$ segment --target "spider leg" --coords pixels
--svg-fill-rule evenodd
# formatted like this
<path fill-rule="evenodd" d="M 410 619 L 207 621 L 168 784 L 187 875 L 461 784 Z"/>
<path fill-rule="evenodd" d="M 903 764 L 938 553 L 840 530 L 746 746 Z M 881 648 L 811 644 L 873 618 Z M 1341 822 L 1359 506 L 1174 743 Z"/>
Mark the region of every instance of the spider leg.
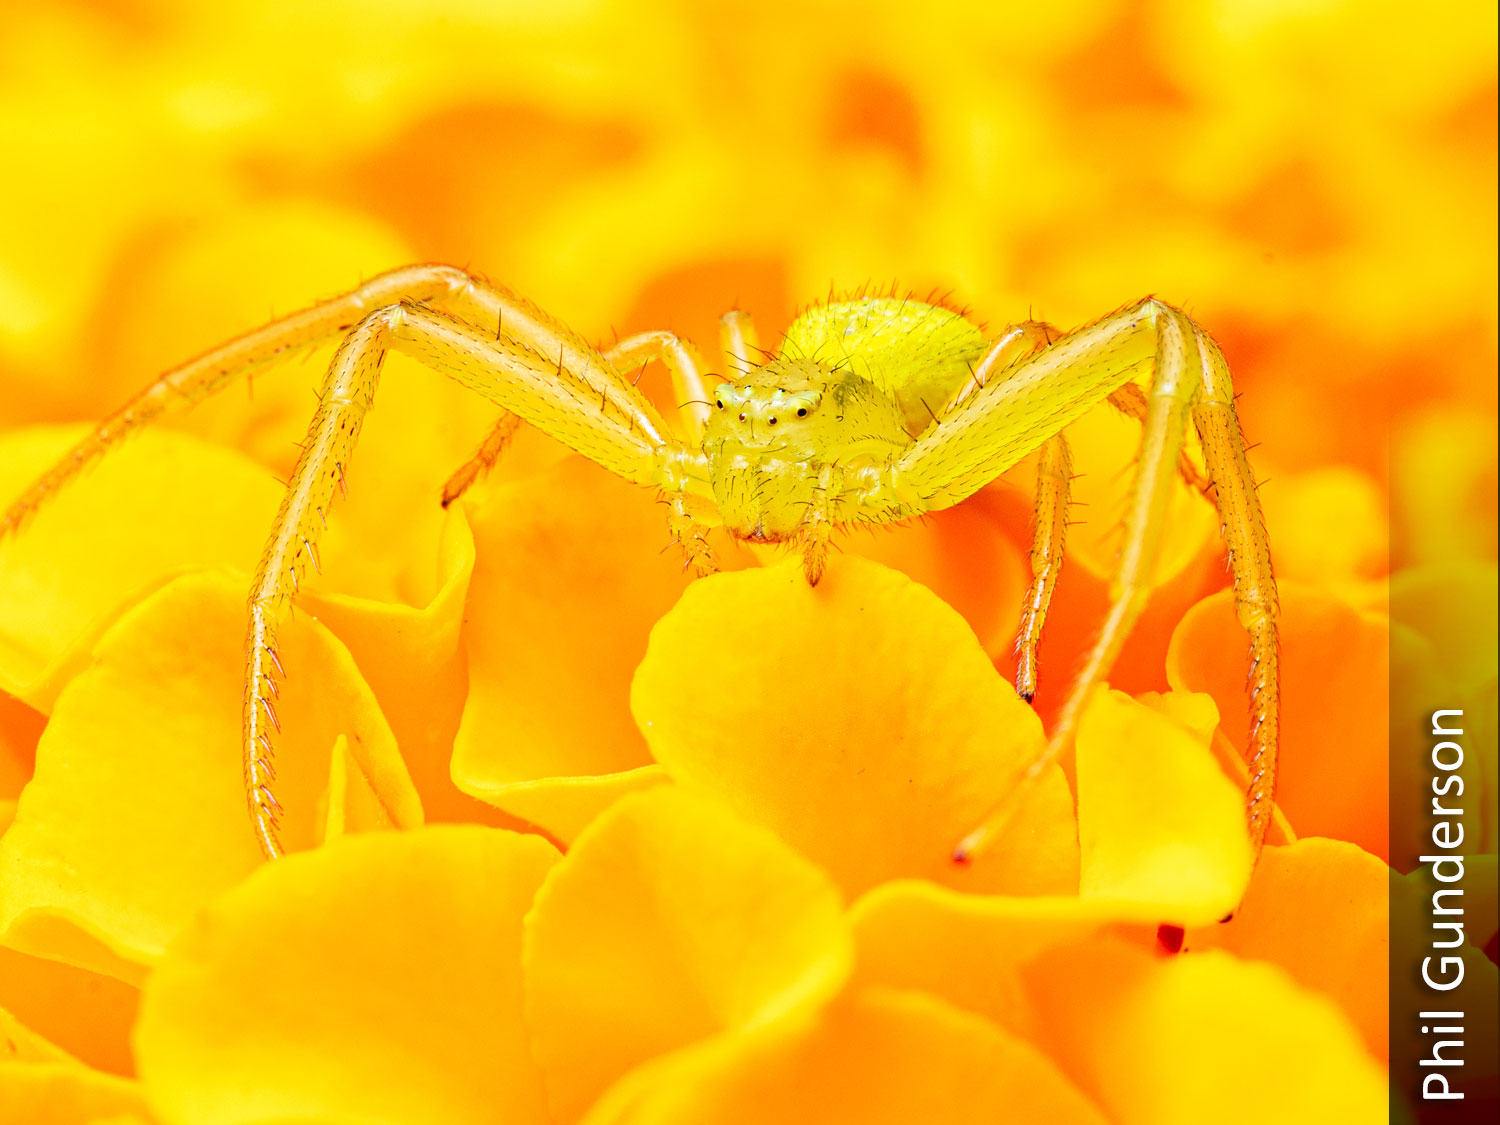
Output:
<path fill-rule="evenodd" d="M 451 474 L 443 486 L 441 496 L 441 506 L 446 509 L 493 467 L 521 425 L 523 420 L 517 415 L 505 410 L 472 457 Z"/>
<path fill-rule="evenodd" d="M 604 357 L 616 371 L 622 373 L 658 358 L 669 368 L 687 433 L 691 442 L 696 445 L 701 439 L 702 424 L 708 409 L 707 392 L 702 379 L 699 353 L 692 343 L 666 332 L 650 332 L 631 337 L 603 353 Z M 441 504 L 446 509 L 494 466 L 520 425 L 520 418 L 505 411 L 473 456 L 450 475 L 443 488 Z"/>
<path fill-rule="evenodd" d="M 639 399 L 639 391 L 617 377 L 616 395 L 597 392 L 593 384 L 599 372 L 609 373 L 606 361 L 591 349 L 563 350 L 548 360 L 523 345 L 493 338 L 489 331 L 422 305 L 396 304 L 372 312 L 360 321 L 335 354 L 318 407 L 256 573 L 250 594 L 243 720 L 243 759 L 245 787 L 257 836 L 267 857 L 282 854 L 276 826 L 280 808 L 273 794 L 276 679 L 281 673 L 276 651 L 276 629 L 288 612 L 306 566 L 313 559 L 325 512 L 342 485 L 365 416 L 372 405 L 385 353 L 393 347 L 450 376 L 624 478 L 681 492 L 702 455 L 641 426 L 637 420 L 648 405 L 625 411 L 609 409 L 613 401 Z"/>
<path fill-rule="evenodd" d="M 8 507 L 0 521 L 0 536 L 15 530 L 51 496 L 131 432 L 170 411 L 194 405 L 251 372 L 305 346 L 319 344 L 343 335 L 374 309 L 404 301 L 430 303 L 478 326 L 484 326 L 543 357 L 555 357 L 561 348 L 582 356 L 594 353 L 568 329 L 519 295 L 454 267 L 428 264 L 400 268 L 376 277 L 348 293 L 268 323 L 166 372 L 102 422 Z M 623 385 L 598 357 L 580 369 L 580 378 L 644 432 L 662 434 L 666 429 L 656 411 L 634 389 Z"/>
<path fill-rule="evenodd" d="M 1136 383 L 1127 383 L 1111 394 L 1107 401 L 1123 415 L 1143 424 L 1146 417 L 1148 400 L 1146 392 Z M 1178 473 L 1186 484 L 1211 500 L 1213 484 L 1196 466 L 1184 449 L 1179 456 Z"/>
<path fill-rule="evenodd" d="M 758 336 L 750 314 L 734 308 L 720 317 L 720 345 L 726 370 L 733 373 L 733 377 L 743 377 L 759 365 L 753 353 L 760 351 Z"/>
<path fill-rule="evenodd" d="M 1145 604 L 1159 546 L 1170 482 L 1180 456 L 1187 417 L 1206 380 L 1197 330 L 1183 314 L 1161 305 L 1156 316 L 1157 350 L 1154 375 L 1144 418 L 1141 453 L 1125 523 L 1125 536 L 1112 589 L 1112 606 L 1062 709 L 1046 746 L 984 822 L 957 845 L 954 855 L 959 862 L 972 858 L 1008 820 L 1039 775 L 1069 747 L 1084 709 L 1108 671 Z"/>
<path fill-rule="evenodd" d="M 1201 331 L 1196 340 L 1202 363 L 1202 390 L 1193 412 L 1220 517 L 1233 577 L 1237 616 L 1251 637 L 1251 668 L 1249 678 L 1252 724 L 1249 744 L 1247 810 L 1252 845 L 1258 855 L 1273 815 L 1279 729 L 1278 628 L 1279 604 L 1266 529 L 1234 404 L 1234 393 L 1228 367 L 1217 345 Z"/>
<path fill-rule="evenodd" d="M 701 443 L 703 426 L 709 415 L 711 402 L 703 381 L 701 355 L 691 342 L 663 330 L 638 334 L 621 341 L 605 353 L 606 357 L 620 372 L 636 368 L 652 360 L 659 360 L 668 368 L 689 444 L 696 446 Z"/>
<path fill-rule="evenodd" d="M 1016 643 L 1017 658 L 1016 693 L 1029 702 L 1036 693 L 1038 678 L 1037 652 L 1043 627 L 1063 562 L 1072 470 L 1070 453 L 1065 437 L 1059 432 L 1042 445 L 1038 462 L 1035 525 L 1030 553 L 1030 561 L 1033 577 L 1024 599 Z"/>

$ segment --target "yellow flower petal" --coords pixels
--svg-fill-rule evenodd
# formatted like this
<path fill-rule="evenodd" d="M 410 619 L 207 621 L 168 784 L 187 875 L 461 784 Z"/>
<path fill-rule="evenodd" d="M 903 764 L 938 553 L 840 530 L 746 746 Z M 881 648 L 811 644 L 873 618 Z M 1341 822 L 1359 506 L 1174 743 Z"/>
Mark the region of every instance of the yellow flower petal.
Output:
<path fill-rule="evenodd" d="M 66 488 L 17 535 L 0 542 L 0 688 L 49 713 L 61 686 L 86 665 L 92 645 L 124 609 L 174 575 L 205 568 L 253 569 L 281 492 L 267 472 L 240 455 L 170 431 L 152 430 L 125 444 L 92 471 Z M 77 427 L 44 427 L 0 435 L 0 494 L 10 499 L 59 458 L 84 431 Z"/>
<path fill-rule="evenodd" d="M 467 688 L 466 665 L 460 636 L 474 557 L 473 537 L 461 512 L 448 516 L 438 555 L 439 590 L 421 609 L 401 602 L 384 602 L 330 592 L 312 593 L 301 604 L 345 644 L 376 699 L 394 736 L 421 800 L 427 822 L 500 822 L 502 815 L 457 790 L 450 773 L 453 743 Z"/>
<path fill-rule="evenodd" d="M 38 768 L 20 803 L 16 822 L 0 841 L 0 915 L 7 945 L 135 980 L 166 943 L 201 902 L 240 880 L 261 862 L 245 809 L 240 762 L 244 616 L 242 583 L 213 575 L 190 575 L 173 582 L 122 617 L 95 649 L 95 663 L 64 690 L 38 750 Z M 320 837 L 319 810 L 334 740 L 347 733 L 360 761 L 359 784 L 370 786 L 387 823 L 420 824 L 421 809 L 383 719 L 343 647 L 309 617 L 297 617 L 279 634 L 280 658 L 288 673 L 276 705 L 284 730 L 278 751 L 278 794 L 286 809 L 283 840 L 291 848 L 308 848 Z"/>
<path fill-rule="evenodd" d="M 1030 577 L 1028 562 L 981 501 L 938 511 L 919 522 L 889 530 L 876 528 L 866 534 L 856 528 L 841 544 L 844 550 L 897 570 L 927 587 L 964 617 L 990 657 L 1004 656 L 1014 638 L 1020 618 L 1020 603 Z"/>
<path fill-rule="evenodd" d="M 1281 733 L 1277 801 L 1298 833 L 1345 839 L 1384 859 L 1388 856 L 1388 755 L 1389 627 L 1386 619 L 1361 613 L 1334 597 L 1292 583 L 1281 584 Z M 1226 590 L 1200 602 L 1184 617 L 1173 636 L 1166 669 L 1174 690 L 1210 693 L 1219 709 L 1221 729 L 1243 756 L 1250 725 L 1245 687 L 1247 641 L 1234 613 L 1232 594 Z"/>
<path fill-rule="evenodd" d="M 575 1121 L 608 1086 L 640 1062 L 719 1032 L 758 1024 L 800 1007 L 819 1004 L 841 986 L 849 971 L 852 951 L 837 890 L 826 875 L 761 828 L 742 823 L 721 806 L 670 788 L 625 797 L 590 826 L 544 884 L 527 925 L 526 961 L 527 1011 L 553 1114 L 561 1122 Z"/>
<path fill-rule="evenodd" d="M 1274 529 L 1275 566 L 1278 578 L 1313 583 L 1342 592 L 1353 590 L 1359 581 L 1385 574 L 1389 563 L 1389 522 L 1384 495 L 1371 477 L 1349 466 L 1328 466 L 1296 475 L 1275 473 L 1276 487 L 1263 490 L 1262 499 L 1267 527 Z"/>
<path fill-rule="evenodd" d="M 512 810 L 506 797 L 508 787 L 555 777 L 593 777 L 645 767 L 651 759 L 627 706 L 630 677 L 642 657 L 651 626 L 678 598 L 689 580 L 667 534 L 663 509 L 652 494 L 575 456 L 535 478 L 491 488 L 471 515 L 478 559 L 470 587 L 464 636 L 469 658 L 469 693 L 454 748 L 451 774 L 461 790 L 524 818 L 538 809 L 534 801 L 523 795 Z"/>
<path fill-rule="evenodd" d="M 96 1069 L 125 1076 L 134 1076 L 134 1064 L 128 1039 L 139 1005 L 139 989 L 113 978 L 53 960 L 45 960 L 0 947 L 0 1005 L 32 1031 L 71 1056 Z"/>
<path fill-rule="evenodd" d="M 861 1125 L 937 1125 L 989 1121 L 1041 1122 L 1103 1125 L 1105 1118 L 1037 1050 L 982 1019 L 922 993 L 876 989 L 842 1000 L 810 1018 L 787 1019 L 749 1034 L 725 1036 L 642 1068 L 609 1092 L 586 1119 L 587 1125 L 744 1125 L 823 1125 L 828 1122 L 857 1122 Z"/>
<path fill-rule="evenodd" d="M 1344 1125 L 1387 1121 L 1386 1082 L 1381 1068 L 1366 1052 L 1355 1028 L 1330 1000 L 1301 988 L 1275 966 L 1244 962 L 1218 951 L 1162 960 L 1113 940 L 1095 939 L 1087 944 L 1047 952 L 1025 972 L 1029 993 L 1043 1023 L 1042 1043 L 1060 1066 L 1120 1125 L 1199 1125 L 1206 1120 L 1248 1125 L 1340 1122 Z"/>
<path fill-rule="evenodd" d="M 365 835 L 268 865 L 214 903 L 175 940 L 148 983 L 136 1036 L 140 1071 L 153 1107 L 164 1122 L 191 1125 L 309 1119 L 437 1122 L 545 1122 L 541 1081 L 527 1049 L 520 964 L 522 919 L 557 853 L 541 839 L 483 827 L 439 826 L 409 833 Z"/>
<path fill-rule="evenodd" d="M 1141 920 L 1193 924 L 1213 922 L 1235 908 L 1249 879 L 1252 862 L 1242 795 L 1217 766 L 1205 737 L 1117 691 L 1099 694 L 1081 721 L 1077 741 L 1077 769 L 1081 898 L 1131 905 L 1128 914 L 1142 911 Z"/>
<path fill-rule="evenodd" d="M 670 777 L 661 766 L 653 764 L 630 770 L 598 776 L 576 776 L 540 779 L 536 781 L 511 783 L 496 791 L 496 800 L 503 800 L 506 809 L 516 817 L 544 831 L 554 840 L 564 845 L 570 845 L 595 817 L 626 794 L 671 783 Z"/>
<path fill-rule="evenodd" d="M 1269 961 L 1282 967 L 1303 987 L 1330 996 L 1357 1027 L 1370 1053 L 1384 1063 L 1388 1045 L 1389 906 L 1390 870 L 1385 864 L 1351 844 L 1319 838 L 1305 838 L 1290 846 L 1265 848 L 1243 901 L 1230 922 L 1189 929 L 1183 945 L 1184 953 L 1219 947 L 1246 959 Z M 1316 910 L 1316 925 L 1309 924 L 1309 910 Z"/>
<path fill-rule="evenodd" d="M 1042 744 L 1041 723 L 993 668 L 964 621 L 928 591 L 901 575 L 860 559 L 835 557 L 819 586 L 809 588 L 797 558 L 771 569 L 716 576 L 694 584 L 654 631 L 632 693 L 632 707 L 656 757 L 684 788 L 717 796 L 747 819 L 764 824 L 832 872 L 849 895 L 901 876 L 923 877 L 973 890 L 1066 894 L 1076 888 L 1076 849 L 1071 797 L 1060 771 L 1052 768 L 1006 835 L 970 869 L 958 869 L 949 859 L 956 842 L 980 821 Z"/>
<path fill-rule="evenodd" d="M 145 1103 L 138 1083 L 111 1075 L 101 1074 L 72 1062 L 0 1062 L 0 1120 L 35 1125 L 89 1125 L 107 1116 L 111 1122 L 122 1117 L 133 1120 L 146 1118 Z"/>

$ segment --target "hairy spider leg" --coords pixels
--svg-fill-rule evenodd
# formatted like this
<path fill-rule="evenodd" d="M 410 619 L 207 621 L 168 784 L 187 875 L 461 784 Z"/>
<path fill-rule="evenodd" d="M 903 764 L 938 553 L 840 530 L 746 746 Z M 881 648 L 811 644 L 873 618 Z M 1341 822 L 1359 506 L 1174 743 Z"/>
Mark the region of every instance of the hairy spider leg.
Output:
<path fill-rule="evenodd" d="M 694 344 L 667 331 L 653 331 L 635 335 L 621 341 L 604 354 L 622 372 L 638 368 L 653 360 L 660 360 L 669 371 L 688 443 L 695 446 L 701 444 L 703 426 L 709 415 L 711 403 L 703 381 L 701 356 Z"/>
<path fill-rule="evenodd" d="M 384 272 L 345 294 L 275 320 L 167 371 L 103 421 L 13 502 L 0 519 L 0 536 L 15 530 L 52 495 L 131 432 L 169 412 L 196 404 L 246 375 L 302 347 L 324 343 L 345 334 L 370 311 L 402 301 L 428 302 L 478 326 L 494 326 L 494 332 L 550 358 L 564 348 L 589 350 L 568 328 L 511 291 L 454 267 L 427 263 Z M 657 413 L 642 399 L 623 394 L 603 365 L 596 365 L 584 374 L 595 391 L 609 396 L 616 409 L 638 412 L 634 423 L 646 430 L 663 426 Z"/>
<path fill-rule="evenodd" d="M 1180 462 L 1187 416 L 1213 379 L 1216 398 L 1225 399 L 1229 376 L 1220 356 L 1188 317 L 1160 303 L 1150 303 L 1157 334 L 1157 355 L 1144 419 L 1141 455 L 1125 524 L 1126 533 L 1113 585 L 1111 609 L 1062 709 L 1047 745 L 988 817 L 955 849 L 955 860 L 971 859 L 1004 825 L 1040 773 L 1066 750 L 1095 687 L 1103 680 L 1145 604 L 1158 549 L 1171 475 Z M 1263 550 L 1263 571 L 1249 559 L 1231 564 L 1254 607 L 1241 613 L 1251 637 L 1252 691 L 1259 711 L 1252 738 L 1258 740 L 1259 766 L 1252 768 L 1251 792 L 1247 796 L 1247 820 L 1255 852 L 1262 846 L 1273 792 L 1277 721 L 1274 616 L 1265 607 L 1274 606 L 1274 583 L 1257 502 L 1253 525 L 1262 529 L 1258 544 L 1248 526 L 1237 531 L 1241 556 Z M 1232 412 L 1212 411 L 1210 437 L 1219 447 L 1209 469 L 1217 495 L 1222 473 L 1225 487 L 1238 499 L 1255 491 L 1232 406 L 1232 388 L 1226 394 Z M 1221 504 L 1220 515 L 1225 524 L 1247 518 L 1250 510 Z M 1266 690 L 1255 691 L 1256 676 L 1269 676 Z M 1210 374 L 1209 348 L 1217 359 L 1217 372 Z M 1274 650 L 1268 660 L 1261 651 Z"/>
<path fill-rule="evenodd" d="M 1135 383 L 1127 383 L 1111 395 L 1108 400 L 1121 414 L 1143 424 L 1146 417 L 1148 398 L 1144 389 Z M 1185 448 L 1179 455 L 1178 466 L 1179 475 L 1187 485 L 1212 500 L 1212 482 L 1197 467 Z"/>
<path fill-rule="evenodd" d="M 637 421 L 654 413 L 636 388 L 617 376 L 617 396 L 599 395 L 592 383 L 609 366 L 594 349 L 564 350 L 552 361 L 508 340 L 500 340 L 466 322 L 421 305 L 395 304 L 370 313 L 350 332 L 334 356 L 318 407 L 258 567 L 250 595 L 243 720 L 244 782 L 257 837 L 268 858 L 282 854 L 277 825 L 281 808 L 273 793 L 276 678 L 276 630 L 287 614 L 308 562 L 316 563 L 315 549 L 325 514 L 342 484 L 364 420 L 373 402 L 385 353 L 393 347 L 463 384 L 627 480 L 670 489 L 686 487 L 682 469 L 700 455 Z M 611 413 L 606 406 L 615 396 L 631 405 L 629 410 Z"/>
<path fill-rule="evenodd" d="M 648 332 L 627 338 L 602 354 L 623 382 L 626 373 L 653 360 L 661 360 L 670 372 L 689 445 L 701 443 L 702 423 L 709 407 L 699 352 L 691 342 L 667 332 Z M 504 410 L 476 453 L 449 477 L 442 491 L 442 507 L 448 507 L 495 465 L 522 422 L 519 416 Z M 668 529 L 700 576 L 716 572 L 719 568 L 706 535 L 704 512 L 690 512 L 683 492 L 675 492 L 669 500 Z"/>
<path fill-rule="evenodd" d="M 1237 616 L 1251 638 L 1251 668 L 1248 676 L 1252 722 L 1249 743 L 1247 805 L 1252 845 L 1258 855 L 1276 808 L 1274 803 L 1279 737 L 1279 654 L 1278 631 L 1279 603 L 1266 528 L 1234 403 L 1234 391 L 1228 367 L 1217 344 L 1200 330 L 1197 341 L 1202 363 L 1202 389 L 1193 413 L 1218 509 L 1232 573 Z"/>
<path fill-rule="evenodd" d="M 1156 355 L 1135 480 L 1124 522 L 1125 534 L 1111 587 L 1111 607 L 1062 707 L 1047 744 L 981 824 L 960 842 L 954 853 L 956 861 L 971 859 L 1008 821 L 1043 771 L 1053 764 L 1071 744 L 1084 709 L 1106 675 L 1148 598 L 1171 483 L 1189 411 L 1201 385 L 1196 347 L 1189 348 L 1194 334 L 1184 316 L 1161 304 L 1148 312 L 1156 334 Z"/>
<path fill-rule="evenodd" d="M 1039 450 L 1030 563 L 1033 577 L 1022 604 L 1022 616 L 1016 639 L 1017 665 L 1015 685 L 1018 695 L 1029 702 L 1035 697 L 1039 675 L 1038 653 L 1042 632 L 1064 561 L 1071 486 L 1071 456 L 1063 434 L 1059 433 Z M 1007 367 L 1062 336 L 1060 330 L 1041 322 L 1027 322 L 1009 329 L 999 342 L 1031 343 L 1031 350 L 1008 360 Z M 1147 416 L 1148 396 L 1137 383 L 1127 382 L 1108 395 L 1107 402 L 1125 416 L 1143 425 Z M 1178 471 L 1185 483 L 1212 501 L 1210 481 L 1200 472 L 1185 449 L 1179 454 Z M 966 386 L 963 396 L 982 384 L 976 375 L 976 381 Z M 1032 330 L 1025 336 L 1017 335 L 1026 328 Z"/>
<path fill-rule="evenodd" d="M 604 352 L 604 358 L 619 375 L 653 360 L 660 360 L 668 367 L 690 441 L 695 444 L 701 435 L 702 418 L 707 414 L 706 391 L 702 380 L 700 355 L 692 343 L 665 332 L 649 332 L 630 337 Z M 474 455 L 449 477 L 442 490 L 442 507 L 448 507 L 497 463 L 521 422 L 511 412 L 503 412 Z M 690 411 L 689 406 L 703 402 L 701 411 Z"/>
<path fill-rule="evenodd" d="M 502 411 L 496 422 L 474 454 L 449 476 L 443 486 L 441 496 L 441 506 L 446 509 L 459 498 L 496 464 L 511 440 L 522 424 L 522 418 L 508 411 Z"/>
<path fill-rule="evenodd" d="M 1072 475 L 1071 456 L 1063 434 L 1059 432 L 1039 449 L 1033 533 L 1030 557 L 1033 578 L 1023 599 L 1021 620 L 1016 639 L 1017 664 L 1016 693 L 1028 701 L 1035 697 L 1039 674 L 1038 653 L 1042 632 L 1064 561 Z M 1148 395 L 1137 383 L 1126 383 L 1108 396 L 1107 401 L 1127 417 L 1144 424 L 1147 414 Z M 1178 471 L 1184 482 L 1211 500 L 1211 482 L 1201 474 L 1185 450 L 1179 456 Z"/>

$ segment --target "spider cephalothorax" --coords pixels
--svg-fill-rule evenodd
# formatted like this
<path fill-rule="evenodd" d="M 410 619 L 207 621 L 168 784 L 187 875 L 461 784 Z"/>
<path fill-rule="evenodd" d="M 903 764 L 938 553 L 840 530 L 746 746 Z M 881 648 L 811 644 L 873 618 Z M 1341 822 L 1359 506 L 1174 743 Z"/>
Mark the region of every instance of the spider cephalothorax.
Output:
<path fill-rule="evenodd" d="M 1030 699 L 1036 684 L 1036 648 L 1061 563 L 1070 474 L 1064 426 L 1106 400 L 1142 424 L 1142 444 L 1109 615 L 1060 712 L 1046 749 L 997 803 L 995 815 L 957 846 L 956 858 L 972 858 L 1041 771 L 1068 745 L 1089 695 L 1107 673 L 1147 598 L 1172 475 L 1180 470 L 1217 502 L 1228 546 L 1240 619 L 1250 636 L 1252 716 L 1248 817 L 1251 839 L 1258 849 L 1272 813 L 1278 724 L 1276 593 L 1263 521 L 1235 413 L 1228 367 L 1214 342 L 1181 311 L 1151 298 L 1068 333 L 1028 321 L 991 340 L 958 309 L 894 296 L 860 297 L 811 306 L 798 316 L 773 354 L 759 351 L 749 318 L 735 311 L 721 321 L 727 380 L 711 394 L 704 386 L 697 349 L 667 332 L 643 333 L 602 352 L 517 295 L 462 270 L 427 264 L 390 272 L 341 297 L 269 323 L 165 374 L 100 426 L 14 503 L 0 523 L 7 533 L 123 435 L 174 407 L 189 405 L 286 352 L 343 336 L 250 592 L 243 722 L 244 784 L 257 835 L 267 856 L 279 855 L 278 804 L 272 792 L 277 683 L 283 673 L 275 643 L 375 396 L 385 353 L 398 349 L 477 391 L 502 409 L 492 435 L 443 490 L 446 504 L 472 483 L 524 420 L 628 480 L 659 490 L 668 502 L 670 532 L 702 573 L 716 569 L 703 529 L 720 523 L 742 539 L 796 542 L 809 581 L 818 581 L 835 526 L 891 524 L 956 504 L 1030 453 L 1038 452 L 1037 529 L 1018 639 L 1017 692 Z M 671 370 L 683 406 L 681 432 L 676 434 L 625 373 L 658 358 Z M 1208 478 L 1181 457 L 1185 427 L 1193 424 L 1201 440 Z M 1133 380 L 1149 375 L 1149 392 Z"/>

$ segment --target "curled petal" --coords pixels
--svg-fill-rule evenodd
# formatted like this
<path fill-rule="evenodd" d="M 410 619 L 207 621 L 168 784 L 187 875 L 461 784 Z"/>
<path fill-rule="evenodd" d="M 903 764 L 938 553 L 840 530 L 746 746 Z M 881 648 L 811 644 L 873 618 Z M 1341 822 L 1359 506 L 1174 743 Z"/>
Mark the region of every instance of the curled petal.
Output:
<path fill-rule="evenodd" d="M 743 823 L 721 806 L 667 787 L 623 798 L 588 828 L 546 882 L 527 924 L 526 961 L 527 1006 L 536 1057 L 543 1070 L 553 1114 L 562 1122 L 577 1120 L 600 1093 L 631 1068 L 658 1055 L 726 1030 L 761 1024 L 787 1012 L 820 1004 L 840 988 L 850 969 L 851 946 L 837 890 L 827 876 L 763 829 Z"/>
<path fill-rule="evenodd" d="M 966 1123 L 980 1121 L 1043 1121 L 1069 1125 L 1104 1125 L 1104 1116 L 1035 1048 L 978 1017 L 919 992 L 871 989 L 844 999 L 814 1015 L 781 1021 L 746 1034 L 724 1036 L 643 1066 L 610 1091 L 586 1119 L 587 1125 L 750 1125 L 820 1125 L 832 1121 L 879 1125 Z"/>
<path fill-rule="evenodd" d="M 365 835 L 267 865 L 207 908 L 173 943 L 146 988 L 136 1039 L 140 1071 L 155 1112 L 170 1125 L 215 1125 L 272 1120 L 392 1120 L 440 1123 L 546 1121 L 540 1079 L 528 1053 L 520 967 L 522 919 L 557 853 L 541 839 L 480 826 L 438 826 L 410 833 Z"/>
<path fill-rule="evenodd" d="M 830 871 L 851 896 L 894 877 L 923 877 L 973 890 L 1067 894 L 1076 889 L 1075 824 L 1067 784 L 1055 766 L 1046 774 L 1008 831 L 971 869 L 957 869 L 950 860 L 953 846 L 988 813 L 1042 743 L 1041 723 L 993 668 L 963 619 L 931 593 L 902 575 L 858 558 L 835 557 L 818 587 L 809 587 L 797 558 L 773 568 L 721 575 L 695 583 L 656 628 L 632 689 L 632 708 L 655 756 L 681 786 L 719 798 L 746 818 L 766 825 Z"/>
<path fill-rule="evenodd" d="M 0 1005 L 35 1036 L 42 1036 L 59 1050 L 89 1066 L 118 1075 L 134 1076 L 134 1065 L 128 1038 L 137 1015 L 140 993 L 136 987 L 110 977 L 56 961 L 31 956 L 0 947 Z"/>
<path fill-rule="evenodd" d="M 629 679 L 644 653 L 651 625 L 674 603 L 688 583 L 679 553 L 670 546 L 663 509 L 649 493 L 575 456 L 525 482 L 494 486 L 471 514 L 477 557 L 467 605 L 464 637 L 469 659 L 469 692 L 453 752 L 452 775 L 459 789 L 525 819 L 538 812 L 532 783 L 549 778 L 597 777 L 649 766 L 651 757 L 628 712 Z M 679 690 L 693 691 L 694 675 L 679 671 Z M 513 784 L 522 790 L 513 809 L 506 795 Z"/>
<path fill-rule="evenodd" d="M 245 605 L 242 582 L 202 573 L 177 579 L 125 615 L 97 645 L 94 664 L 65 688 L 39 746 L 37 770 L 20 803 L 16 821 L 0 841 L 0 919 L 7 945 L 135 981 L 200 903 L 239 881 L 261 862 L 246 814 L 239 754 Z M 343 646 L 305 615 L 289 622 L 278 635 L 279 660 L 287 672 L 277 703 L 285 734 L 277 745 L 278 795 L 284 807 L 283 842 L 290 848 L 307 848 L 323 838 L 331 750 L 344 734 L 358 766 L 348 781 L 349 827 L 421 824 L 421 809 L 384 721 Z"/>

